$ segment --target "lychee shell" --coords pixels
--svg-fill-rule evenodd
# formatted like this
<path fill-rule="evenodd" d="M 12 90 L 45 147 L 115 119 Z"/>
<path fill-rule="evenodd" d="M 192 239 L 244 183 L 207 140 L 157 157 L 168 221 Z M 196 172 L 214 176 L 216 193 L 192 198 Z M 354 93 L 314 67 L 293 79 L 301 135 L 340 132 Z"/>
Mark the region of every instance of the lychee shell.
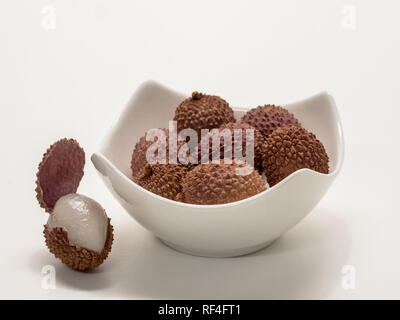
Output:
<path fill-rule="evenodd" d="M 243 116 L 241 120 L 249 124 L 259 130 L 264 137 L 268 137 L 272 132 L 278 128 L 293 125 L 297 126 L 301 126 L 300 122 L 294 116 L 294 115 L 284 108 L 279 106 L 271 105 L 266 105 L 262 106 L 259 106 L 250 110 Z"/>
<path fill-rule="evenodd" d="M 132 153 L 131 164 L 132 176 L 134 181 L 137 182 L 143 176 L 145 167 L 148 162 L 146 158 L 146 154 L 147 150 L 155 141 L 146 141 L 146 135 L 143 135 L 135 145 L 134 149 Z M 168 164 L 169 158 L 169 130 L 163 128 L 164 129 L 160 129 L 165 133 L 166 139 L 166 161 Z M 177 141 L 177 153 L 180 148 L 186 142 L 182 141 Z"/>
<path fill-rule="evenodd" d="M 247 198 L 262 192 L 266 189 L 265 181 L 257 171 L 251 167 L 251 173 L 244 175 L 237 174 L 236 169 L 246 167 L 242 164 L 236 164 L 235 162 L 231 164 L 200 164 L 190 171 L 183 180 L 182 185 L 182 193 L 177 197 L 188 203 L 206 205 L 229 203 Z"/>
<path fill-rule="evenodd" d="M 182 101 L 175 111 L 174 121 L 177 121 L 177 125 L 178 133 L 184 129 L 190 128 L 196 131 L 199 141 L 201 137 L 201 129 L 209 129 L 216 128 L 226 123 L 235 122 L 233 110 L 230 107 L 226 101 L 218 96 L 202 94 L 195 92 L 191 95 L 193 96 Z"/>
<path fill-rule="evenodd" d="M 273 132 L 266 140 L 264 145 L 263 160 L 263 169 L 270 187 L 276 184 L 292 173 L 302 168 L 308 168 L 324 174 L 329 173 L 329 159 L 323 144 L 318 140 L 314 134 L 301 127 L 293 126 L 280 128 Z"/>
<path fill-rule="evenodd" d="M 51 253 L 52 253 L 64 263 L 73 269 L 80 271 L 85 271 L 94 269 L 104 262 L 111 250 L 113 239 L 113 227 L 108 218 L 108 229 L 107 236 L 103 250 L 99 253 L 89 249 L 75 245 L 69 241 L 67 229 L 60 227 L 56 227 L 51 229 L 44 225 L 44 230 L 45 242 Z"/>
<path fill-rule="evenodd" d="M 223 125 L 218 128 L 219 132 L 225 129 L 229 129 L 231 131 L 232 141 L 232 145 L 227 147 L 231 150 L 232 158 L 234 159 L 235 152 L 234 137 L 234 129 L 242 129 L 242 144 L 240 145 L 242 156 L 245 157 L 246 155 L 246 143 L 254 143 L 254 167 L 261 172 L 262 170 L 262 147 L 265 141 L 263 135 L 256 129 L 250 125 L 244 122 L 240 121 L 238 122 L 233 122 Z M 209 136 L 209 161 L 211 161 L 213 157 L 212 133 L 202 138 L 206 140 Z M 246 141 L 246 129 L 254 129 L 254 139 L 251 141 Z M 225 147 L 224 139 L 222 137 L 220 140 L 220 159 L 224 159 Z M 199 146 L 199 164 L 201 161 L 201 152 L 202 154 L 201 143 Z"/>
<path fill-rule="evenodd" d="M 147 164 L 145 168 L 148 168 L 149 172 L 144 174 L 142 177 L 137 180 L 138 184 L 147 190 L 163 197 L 173 200 L 177 200 L 176 198 L 177 194 L 181 191 L 181 183 L 188 170 L 186 167 L 180 164 L 159 164 L 153 165 Z"/>
<path fill-rule="evenodd" d="M 51 213 L 57 200 L 65 194 L 75 193 L 84 174 L 83 170 L 85 163 L 85 155 L 84 151 L 76 140 L 63 138 L 50 146 L 44 155 L 38 167 L 36 186 L 36 196 L 40 205 L 46 212 Z"/>

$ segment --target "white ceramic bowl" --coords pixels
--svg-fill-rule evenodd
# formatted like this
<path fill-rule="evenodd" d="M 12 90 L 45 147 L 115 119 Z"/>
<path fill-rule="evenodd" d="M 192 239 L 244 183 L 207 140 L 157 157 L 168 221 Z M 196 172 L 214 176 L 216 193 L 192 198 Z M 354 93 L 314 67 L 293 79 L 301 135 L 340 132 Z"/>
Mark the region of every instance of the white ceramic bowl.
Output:
<path fill-rule="evenodd" d="M 135 144 L 148 129 L 162 127 L 168 128 L 168 121 L 172 120 L 176 106 L 189 95 L 177 93 L 151 80 L 142 84 L 133 95 L 119 119 L 105 138 L 98 152 L 94 153 L 91 159 L 105 184 L 119 202 L 134 219 L 169 246 L 181 251 L 195 255 L 217 257 L 226 257 L 242 255 L 258 250 L 270 244 L 304 218 L 322 198 L 341 169 L 344 153 L 344 144 L 341 123 L 333 98 L 325 92 L 295 103 L 285 105 L 301 122 L 305 128 L 313 132 L 323 143 L 330 159 L 330 174 L 323 174 L 307 169 L 298 170 L 276 185 L 257 195 L 237 202 L 219 205 L 196 205 L 180 203 L 161 197 L 146 190 L 132 181 L 130 165 L 131 155 Z M 240 118 L 247 109 L 234 108 L 236 119 Z"/>

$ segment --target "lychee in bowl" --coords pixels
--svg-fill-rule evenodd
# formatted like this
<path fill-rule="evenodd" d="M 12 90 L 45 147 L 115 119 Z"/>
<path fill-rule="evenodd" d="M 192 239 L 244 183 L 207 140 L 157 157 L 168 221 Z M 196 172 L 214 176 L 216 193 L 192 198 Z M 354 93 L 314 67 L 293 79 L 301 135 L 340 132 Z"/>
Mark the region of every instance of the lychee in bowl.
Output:
<path fill-rule="evenodd" d="M 246 254 L 267 246 L 294 226 L 312 210 L 325 194 L 340 171 L 343 163 L 344 145 L 341 122 L 333 97 L 325 92 L 294 103 L 283 105 L 298 118 L 304 127 L 315 134 L 324 145 L 330 160 L 330 174 L 323 174 L 307 169 L 300 169 L 269 189 L 252 197 L 240 201 L 217 205 L 198 205 L 176 202 L 151 193 L 131 180 L 130 162 L 134 145 L 147 130 L 154 128 L 168 128 L 168 123 L 173 117 L 175 108 L 187 95 L 179 93 L 153 81 L 149 81 L 142 84 L 132 96 L 118 120 L 105 137 L 98 151 L 90 158 L 106 186 L 127 212 L 139 223 L 169 246 L 183 252 L 195 255 L 215 257 L 228 257 Z M 233 107 L 237 120 L 249 109 Z"/>

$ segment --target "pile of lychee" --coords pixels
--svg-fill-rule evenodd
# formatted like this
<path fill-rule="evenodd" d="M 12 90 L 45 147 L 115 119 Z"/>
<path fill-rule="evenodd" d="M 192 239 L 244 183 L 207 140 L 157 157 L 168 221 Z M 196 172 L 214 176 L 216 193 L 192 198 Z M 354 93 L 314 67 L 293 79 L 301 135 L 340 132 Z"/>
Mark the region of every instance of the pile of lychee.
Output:
<path fill-rule="evenodd" d="M 329 159 L 324 147 L 314 134 L 305 129 L 294 115 L 281 106 L 265 105 L 251 109 L 240 119 L 235 119 L 233 110 L 225 100 L 217 96 L 193 92 L 192 96 L 184 100 L 176 107 L 173 119 L 176 123 L 178 135 L 185 129 L 193 129 L 198 135 L 196 160 L 203 160 L 189 163 L 170 163 L 168 155 L 170 151 L 168 147 L 171 137 L 168 129 L 161 129 L 166 135 L 166 161 L 158 162 L 148 161 L 148 150 L 158 138 L 150 139 L 147 135 L 149 131 L 136 142 L 132 154 L 131 165 L 133 181 L 149 191 L 163 197 L 176 201 L 193 204 L 205 205 L 222 204 L 241 200 L 256 195 L 277 184 L 291 174 L 302 168 L 308 168 L 325 174 L 329 173 Z M 231 132 L 232 137 L 225 143 L 225 137 L 218 142 L 218 148 L 212 148 L 210 134 L 202 134 L 202 129 L 208 129 L 212 132 Z M 236 158 L 234 136 L 238 130 L 242 130 L 242 154 Z M 252 142 L 254 159 L 251 163 L 242 160 L 247 151 L 245 147 L 248 142 Z M 182 147 L 186 140 L 175 137 L 178 148 Z M 224 158 L 227 148 L 232 156 L 231 161 Z M 219 151 L 219 161 L 215 161 L 215 150 Z M 204 138 L 209 140 L 208 145 L 204 151 Z M 250 135 L 246 134 L 250 128 L 254 134 Z"/>
<path fill-rule="evenodd" d="M 91 270 L 103 263 L 111 250 L 113 239 L 113 228 L 105 211 L 95 200 L 76 192 L 84 173 L 85 153 L 76 140 L 64 138 L 51 145 L 43 156 L 38 168 L 36 184 L 36 195 L 40 205 L 49 215 L 43 231 L 48 249 L 65 264 L 74 269 L 81 271 Z"/>

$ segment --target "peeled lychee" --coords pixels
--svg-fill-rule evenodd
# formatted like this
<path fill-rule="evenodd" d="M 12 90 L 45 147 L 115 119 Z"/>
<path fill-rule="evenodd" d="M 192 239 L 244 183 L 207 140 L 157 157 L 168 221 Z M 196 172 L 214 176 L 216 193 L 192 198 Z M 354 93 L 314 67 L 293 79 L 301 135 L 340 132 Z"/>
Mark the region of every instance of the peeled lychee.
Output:
<path fill-rule="evenodd" d="M 95 251 L 100 252 L 102 251 L 107 237 L 108 225 L 108 219 L 104 209 L 103 209 L 99 203 L 92 199 L 80 194 L 69 194 L 62 197 L 57 201 L 53 211 L 48 220 L 47 225 L 48 228 L 61 227 L 65 228 L 68 232 L 69 240 L 76 245 Z"/>
<path fill-rule="evenodd" d="M 79 270 L 87 270 L 95 268 L 105 260 L 110 252 L 113 238 L 113 229 L 106 214 L 104 209 L 95 200 L 79 194 L 69 194 L 62 197 L 57 201 L 53 211 L 50 215 L 44 231 L 47 246 L 52 253 L 64 263 L 73 268 Z"/>

